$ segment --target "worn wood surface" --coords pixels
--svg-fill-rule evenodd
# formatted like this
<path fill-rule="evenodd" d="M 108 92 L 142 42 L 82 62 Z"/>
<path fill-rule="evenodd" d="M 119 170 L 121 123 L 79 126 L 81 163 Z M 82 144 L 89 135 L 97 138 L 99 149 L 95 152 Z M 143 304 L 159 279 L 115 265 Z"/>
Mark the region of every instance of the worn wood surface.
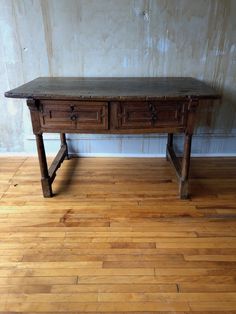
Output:
<path fill-rule="evenodd" d="M 41 198 L 41 188 L 38 181 L 39 173 L 37 158 L 0 158 L 0 314 L 25 313 L 140 313 L 235 313 L 236 303 L 236 204 L 236 159 L 193 159 L 191 171 L 191 186 L 192 200 L 178 201 L 178 191 L 174 172 L 164 159 L 74 159 L 65 162 L 58 172 L 55 187 L 58 198 L 46 199 Z"/>
<path fill-rule="evenodd" d="M 193 132 L 195 112 L 190 109 L 193 102 L 195 105 L 195 110 L 198 106 L 198 100 L 184 99 L 175 99 L 175 100 L 137 101 L 122 101 L 116 102 L 72 100 L 32 100 L 34 99 L 26 100 L 31 113 L 31 118 L 34 135 L 45 132 L 52 133 L 98 133 L 123 134 L 128 133 L 132 134 L 155 133 L 165 133 L 169 132 L 176 133 L 184 132 L 187 128 L 189 133 Z M 191 125 L 192 130 L 189 129 L 189 125 Z"/>
<path fill-rule="evenodd" d="M 18 98 L 61 99 L 66 99 L 70 98 L 75 99 L 80 99 L 113 100 L 121 100 L 140 99 L 138 100 L 165 98 L 186 97 L 213 98 L 219 98 L 219 94 L 215 90 L 205 83 L 199 80 L 189 77 L 170 77 L 148 78 L 93 78 L 49 77 L 41 77 L 5 93 L 6 97 Z"/>

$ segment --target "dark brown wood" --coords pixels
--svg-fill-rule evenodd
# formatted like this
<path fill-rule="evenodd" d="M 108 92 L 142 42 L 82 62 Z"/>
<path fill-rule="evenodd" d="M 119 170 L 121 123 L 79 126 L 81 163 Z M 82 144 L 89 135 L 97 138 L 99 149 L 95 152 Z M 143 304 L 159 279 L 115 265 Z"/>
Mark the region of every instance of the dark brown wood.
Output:
<path fill-rule="evenodd" d="M 169 155 L 168 151 L 168 147 L 173 148 L 173 133 L 168 133 L 167 141 L 166 154 L 166 160 L 169 160 L 168 154 Z"/>
<path fill-rule="evenodd" d="M 64 146 L 66 147 L 66 154 L 65 159 L 69 160 L 67 159 L 69 159 L 68 147 L 66 139 L 66 137 L 65 133 L 60 133 L 61 145 L 61 147 Z"/>
<path fill-rule="evenodd" d="M 168 160 L 170 161 L 174 168 L 179 179 L 181 178 L 181 165 L 179 161 L 179 158 L 177 157 L 173 148 L 173 146 L 167 145 L 167 152 Z"/>
<path fill-rule="evenodd" d="M 61 133 L 60 136 L 61 141 L 61 145 L 67 145 L 66 141 L 66 137 L 65 133 Z"/>
<path fill-rule="evenodd" d="M 44 197 L 51 197 L 52 195 L 52 190 L 50 177 L 48 171 L 47 163 L 44 145 L 43 138 L 42 134 L 36 134 L 36 139 L 38 155 L 39 163 L 41 174 L 41 181 L 43 193 Z"/>
<path fill-rule="evenodd" d="M 62 129 L 74 131 L 79 130 L 104 130 L 108 129 L 108 115 L 107 110 L 108 104 L 105 102 L 99 102 L 77 101 L 73 100 L 69 101 L 59 101 L 61 100 L 53 101 L 44 100 L 40 102 L 40 118 L 42 129 L 47 132 L 55 130 Z"/>
<path fill-rule="evenodd" d="M 42 133 L 41 131 L 41 127 L 39 113 L 39 101 L 37 101 L 33 99 L 28 99 L 27 101 L 27 105 L 30 111 L 32 126 L 33 132 L 35 135 L 38 134 Z"/>
<path fill-rule="evenodd" d="M 152 100 L 172 98 L 189 98 L 193 97 L 204 98 L 219 98 L 219 94 L 209 85 L 197 79 L 189 77 L 170 77 L 148 78 L 129 78 L 125 77 L 115 78 L 89 78 L 67 77 L 41 77 L 10 91 L 5 93 L 5 97 L 44 99 L 68 99 L 91 100 L 116 100 Z"/>
<path fill-rule="evenodd" d="M 193 134 L 195 124 L 196 114 L 197 109 L 199 104 L 199 100 L 196 98 L 192 98 L 194 99 L 190 99 L 188 106 L 188 113 L 187 126 L 185 132 L 185 133 L 189 134 Z"/>
<path fill-rule="evenodd" d="M 185 132 L 184 147 L 182 163 L 181 177 L 179 185 L 179 190 L 180 198 L 183 199 L 187 199 L 189 196 L 188 188 L 189 182 L 188 178 L 189 178 L 190 161 L 191 153 L 192 134 L 193 134 L 196 115 L 196 111 L 199 103 L 197 98 L 191 98 L 189 102 L 188 109 L 188 113 L 187 126 Z"/>
<path fill-rule="evenodd" d="M 67 147 L 64 143 L 64 145 L 62 145 L 60 149 L 52 163 L 49 169 L 49 175 L 51 184 L 54 180 L 56 176 L 56 172 L 59 167 L 60 169 L 61 164 L 64 160 L 67 155 Z"/>
<path fill-rule="evenodd" d="M 184 145 L 184 149 L 182 163 L 181 175 L 180 179 L 179 188 L 180 198 L 182 199 L 186 199 L 189 197 L 188 190 L 188 181 L 189 175 L 190 161 L 191 147 L 192 135 L 190 134 L 186 134 L 185 137 Z"/>
<path fill-rule="evenodd" d="M 117 114 L 119 106 L 119 102 L 110 102 L 109 107 L 109 130 L 107 131 L 112 130 L 114 134 L 115 132 L 119 131 L 118 132 L 121 130 L 118 130 L 118 123 Z"/>
<path fill-rule="evenodd" d="M 171 147 L 173 147 L 173 133 L 168 133 L 167 145 Z"/>
<path fill-rule="evenodd" d="M 158 101 L 154 102 L 120 102 L 117 109 L 118 128 L 123 129 L 143 129 L 152 128 L 177 127 L 184 127 L 186 123 L 187 111 L 186 102 L 182 101 Z"/>
<path fill-rule="evenodd" d="M 180 198 L 188 198 L 188 184 L 191 148 L 191 142 L 199 99 L 212 99 L 219 98 L 218 93 L 207 84 L 196 79 L 183 77 L 179 78 L 170 78 L 39 78 L 6 93 L 5 97 L 20 98 L 28 98 L 27 104 L 30 109 L 33 131 L 36 136 L 43 192 L 45 197 L 53 196 L 51 185 L 63 160 L 68 157 L 68 150 L 65 133 L 98 133 L 119 134 L 168 133 L 168 137 L 166 153 L 167 157 L 173 165 L 179 179 Z M 48 172 L 48 170 L 42 135 L 44 132 L 61 133 L 61 147 Z M 173 133 L 185 133 L 185 140 L 182 165 L 174 152 L 173 138 Z"/>

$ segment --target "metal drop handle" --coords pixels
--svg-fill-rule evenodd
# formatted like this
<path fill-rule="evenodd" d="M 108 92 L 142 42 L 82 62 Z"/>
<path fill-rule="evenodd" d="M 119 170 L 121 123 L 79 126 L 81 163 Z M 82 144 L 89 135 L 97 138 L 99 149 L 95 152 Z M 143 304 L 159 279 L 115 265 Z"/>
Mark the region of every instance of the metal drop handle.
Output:
<path fill-rule="evenodd" d="M 156 121 L 157 119 L 157 114 L 155 113 L 153 113 L 151 117 L 152 121 Z"/>
<path fill-rule="evenodd" d="M 71 115 L 70 119 L 73 121 L 76 121 L 78 117 L 76 114 L 72 114 L 74 115 Z"/>
<path fill-rule="evenodd" d="M 151 118 L 152 122 L 155 122 L 157 119 L 157 113 L 156 106 L 151 103 L 149 103 L 149 110 L 151 113 Z"/>

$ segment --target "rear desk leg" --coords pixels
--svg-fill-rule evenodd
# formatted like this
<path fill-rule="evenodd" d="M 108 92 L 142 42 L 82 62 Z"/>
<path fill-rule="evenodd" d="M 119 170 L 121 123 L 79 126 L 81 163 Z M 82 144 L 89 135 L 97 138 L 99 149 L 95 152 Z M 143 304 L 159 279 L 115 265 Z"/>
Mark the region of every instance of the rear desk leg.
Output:
<path fill-rule="evenodd" d="M 180 163 L 179 158 L 176 156 L 173 145 L 173 134 L 171 133 L 168 134 L 168 138 L 166 151 L 166 155 L 167 159 L 172 163 L 177 174 L 179 181 L 179 195 L 181 199 L 187 199 L 189 196 L 188 190 L 189 172 L 190 167 L 191 147 L 192 137 L 194 125 L 196 110 L 199 102 L 193 99 L 190 99 L 188 106 L 188 112 L 186 130 L 185 129 L 184 146 L 182 163 Z"/>
<path fill-rule="evenodd" d="M 172 148 L 173 148 L 173 133 L 168 133 L 167 147 L 166 152 L 166 160 L 169 160 L 168 155 L 168 146 Z"/>
<path fill-rule="evenodd" d="M 45 197 L 52 197 L 53 193 L 52 192 L 51 180 L 48 171 L 48 169 L 46 157 L 44 145 L 43 138 L 42 134 L 35 134 L 36 138 L 37 147 L 39 163 L 40 167 L 41 175 L 41 181 L 43 193 L 44 198 Z"/>
<path fill-rule="evenodd" d="M 69 159 L 68 148 L 67 144 L 66 137 L 65 133 L 60 133 L 61 145 L 61 146 L 65 145 L 66 149 L 66 154 L 65 159 L 69 160 L 67 159 Z"/>

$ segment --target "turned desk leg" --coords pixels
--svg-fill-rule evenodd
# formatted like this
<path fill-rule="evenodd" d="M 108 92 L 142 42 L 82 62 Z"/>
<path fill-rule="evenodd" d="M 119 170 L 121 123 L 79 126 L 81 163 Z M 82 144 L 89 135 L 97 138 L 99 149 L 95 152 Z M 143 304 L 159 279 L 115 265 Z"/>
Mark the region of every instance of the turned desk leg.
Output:
<path fill-rule="evenodd" d="M 47 163 L 44 145 L 43 138 L 42 134 L 36 134 L 36 139 L 38 155 L 39 162 L 41 174 L 41 181 L 43 193 L 44 197 L 50 197 L 53 195 L 52 190 L 50 176 L 49 176 Z"/>
<path fill-rule="evenodd" d="M 65 159 L 69 160 L 67 159 L 69 159 L 68 148 L 67 144 L 66 137 L 65 133 L 60 133 L 61 145 L 61 146 L 65 145 L 66 149 L 66 154 Z"/>
<path fill-rule="evenodd" d="M 188 197 L 188 182 L 189 174 L 190 162 L 191 148 L 192 134 L 185 134 L 184 147 L 183 157 L 182 161 L 181 174 L 179 186 L 180 199 L 187 199 Z"/>

